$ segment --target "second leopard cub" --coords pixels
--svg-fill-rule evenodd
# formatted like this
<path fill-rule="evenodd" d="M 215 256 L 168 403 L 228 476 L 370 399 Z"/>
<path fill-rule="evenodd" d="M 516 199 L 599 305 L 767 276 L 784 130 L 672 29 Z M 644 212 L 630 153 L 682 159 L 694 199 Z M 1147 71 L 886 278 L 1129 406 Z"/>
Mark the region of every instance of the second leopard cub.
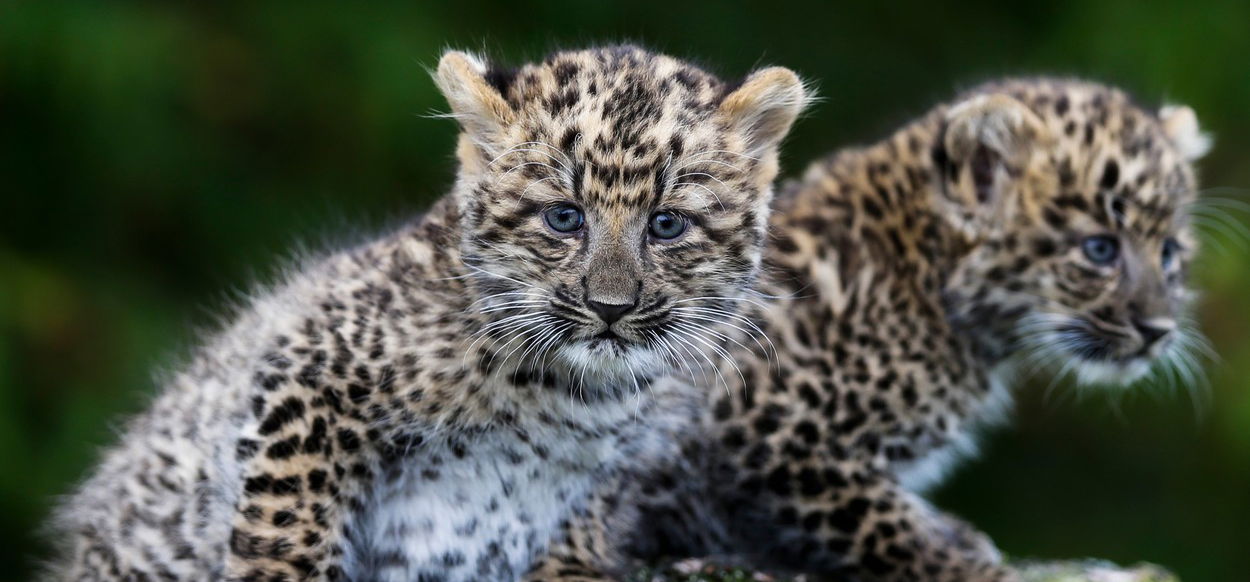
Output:
<path fill-rule="evenodd" d="M 1189 108 L 1141 109 L 1118 90 L 1086 82 L 1038 79 L 989 84 L 935 110 L 877 145 L 838 153 L 816 164 L 778 198 L 770 225 L 774 238 L 766 261 L 770 299 L 753 318 L 775 344 L 775 362 L 744 343 L 731 354 L 744 375 L 724 374 L 730 389 L 715 391 L 682 455 L 661 467 L 625 474 L 602 490 L 593 512 L 579 517 L 531 579 L 599 580 L 636 558 L 739 554 L 757 563 L 857 580 L 949 582 L 993 582 L 1017 579 L 984 534 L 931 506 L 918 494 L 973 448 L 970 433 L 1008 408 L 1014 363 L 1047 364 L 1074 372 L 1080 381 L 1128 384 L 1184 349 L 1193 332 L 1178 324 L 1189 300 L 1185 270 L 1196 247 L 1186 210 L 1196 196 L 1192 163 L 1208 146 Z"/>

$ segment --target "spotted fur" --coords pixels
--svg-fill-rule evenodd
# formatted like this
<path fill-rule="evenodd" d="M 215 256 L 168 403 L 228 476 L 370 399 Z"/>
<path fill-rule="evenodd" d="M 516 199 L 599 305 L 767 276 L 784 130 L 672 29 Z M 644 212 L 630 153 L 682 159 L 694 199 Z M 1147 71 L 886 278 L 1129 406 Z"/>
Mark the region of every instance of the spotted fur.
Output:
<path fill-rule="evenodd" d="M 451 51 L 442 58 L 435 77 L 462 128 L 455 190 L 414 223 L 377 241 L 312 262 L 254 301 L 166 385 L 149 410 L 135 419 L 86 483 L 60 509 L 56 527 L 66 550 L 50 576 L 57 580 L 435 581 L 510 580 L 523 573 L 563 520 L 580 508 L 595 478 L 625 458 L 645 458 L 671 423 L 682 420 L 698 390 L 688 383 L 658 381 L 682 359 L 705 357 L 711 346 L 675 318 L 675 306 L 733 312 L 759 269 L 778 146 L 806 98 L 802 85 L 788 69 L 762 69 L 734 87 L 682 62 L 627 46 L 560 53 L 514 71 L 488 67 L 476 57 Z M 582 212 L 585 224 L 575 232 L 556 232 L 545 219 L 550 208 L 562 205 Z M 660 240 L 648 234 L 648 224 L 661 211 L 688 224 L 682 235 Z"/>
<path fill-rule="evenodd" d="M 1196 249 L 1188 214 L 1196 192 L 1191 160 L 1206 149 L 1191 110 L 1173 107 L 1156 114 L 1134 105 L 1122 91 L 1091 83 L 1047 78 L 993 83 L 942 106 L 876 145 L 842 151 L 814 164 L 802 180 L 789 185 L 775 205 L 765 291 L 776 297 L 751 316 L 777 348 L 770 355 L 736 346 L 731 356 L 744 375 L 725 374 L 728 390 L 714 390 L 677 458 L 624 473 L 601 491 L 591 513 L 577 517 L 531 580 L 602 580 L 621 573 L 629 559 L 743 553 L 759 563 L 856 580 L 949 582 L 1016 581 L 987 536 L 927 503 L 919 494 L 974 448 L 975 429 L 1000 419 L 1010 406 L 1010 385 L 1025 364 L 1075 372 L 1079 380 L 1130 383 L 1153 366 L 1178 359 L 1194 333 L 1181 325 L 1186 304 L 1185 268 Z M 1114 239 L 1119 255 L 1103 264 L 1093 261 L 1104 249 L 1083 250 L 1092 236 Z"/>

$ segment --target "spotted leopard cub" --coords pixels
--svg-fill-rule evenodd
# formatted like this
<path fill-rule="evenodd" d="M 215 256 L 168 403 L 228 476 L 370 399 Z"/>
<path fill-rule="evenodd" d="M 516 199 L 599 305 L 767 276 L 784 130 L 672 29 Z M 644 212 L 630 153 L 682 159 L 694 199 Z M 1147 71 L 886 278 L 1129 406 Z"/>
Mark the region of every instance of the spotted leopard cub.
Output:
<path fill-rule="evenodd" d="M 149 410 L 133 421 L 93 475 L 61 509 L 57 523 L 67 550 L 51 577 L 60 580 L 438 581 L 511 580 L 522 574 L 568 514 L 583 501 L 597 475 L 627 457 L 642 458 L 655 443 L 651 430 L 677 418 L 690 387 L 655 380 L 674 368 L 674 354 L 662 348 L 675 333 L 674 305 L 733 309 L 759 268 L 779 143 L 805 101 L 803 86 L 788 69 L 762 69 L 734 86 L 679 61 L 626 46 L 556 54 L 541 63 L 504 71 L 458 51 L 444 54 L 435 77 L 461 127 L 455 189 L 415 223 L 375 242 L 311 263 L 277 289 L 262 294 L 171 379 Z"/>
<path fill-rule="evenodd" d="M 775 203 L 765 289 L 776 298 L 751 316 L 776 345 L 775 360 L 738 346 L 732 355 L 744 375 L 724 374 L 730 390 L 714 390 L 681 456 L 661 466 L 632 471 L 603 489 L 590 512 L 576 519 L 534 578 L 597 580 L 622 569 L 629 559 L 728 554 L 751 556 L 755 563 L 855 580 L 980 582 L 1017 580 L 988 539 L 970 526 L 928 504 L 919 494 L 971 450 L 974 429 L 1003 415 L 1020 362 L 1074 372 L 1079 381 L 1127 384 L 1177 358 L 1196 335 L 1180 324 L 1190 295 L 1184 280 L 1195 246 L 1188 210 L 1196 195 L 1192 162 L 1208 148 L 1190 108 L 1144 111 L 1118 90 L 1087 82 L 1042 79 L 1008 81 L 980 87 L 953 104 L 941 106 L 877 145 L 843 151 L 817 163 Z"/>

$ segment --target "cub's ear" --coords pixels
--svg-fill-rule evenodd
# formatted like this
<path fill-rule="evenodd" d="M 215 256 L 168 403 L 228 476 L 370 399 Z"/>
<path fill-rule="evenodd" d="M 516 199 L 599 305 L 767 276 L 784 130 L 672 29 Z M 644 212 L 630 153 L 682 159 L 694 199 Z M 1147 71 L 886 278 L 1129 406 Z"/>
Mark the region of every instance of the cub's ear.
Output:
<path fill-rule="evenodd" d="M 441 57 L 435 76 L 436 83 L 451 107 L 452 115 L 458 122 L 469 141 L 488 152 L 501 140 L 507 126 L 515 121 L 516 114 L 497 89 L 487 81 L 488 67 L 482 60 L 472 55 L 457 51 L 449 51 Z"/>
<path fill-rule="evenodd" d="M 956 164 L 972 162 L 978 190 L 991 187 L 991 183 L 981 183 L 992 176 L 987 175 L 993 166 L 1018 164 L 1026 160 L 1035 147 L 1049 142 L 1050 136 L 1045 124 L 1033 111 L 1012 97 L 999 94 L 977 96 L 957 104 L 946 113 L 947 125 L 944 143 L 948 156 Z"/>
<path fill-rule="evenodd" d="M 946 127 L 943 143 L 949 164 L 956 171 L 944 173 L 946 179 L 955 182 L 947 185 L 943 202 L 957 206 L 946 210 L 948 215 L 961 217 L 959 226 L 971 238 L 1007 210 L 1008 201 L 1003 198 L 1009 182 L 1021 166 L 1027 163 L 1035 150 L 1051 142 L 1051 136 L 1043 121 L 1030 109 L 1014 98 L 1000 94 L 975 96 L 952 107 L 946 114 Z"/>
<path fill-rule="evenodd" d="M 720 114 L 745 136 L 748 155 L 758 155 L 778 146 L 811 97 L 800 78 L 791 70 L 780 67 L 770 67 L 751 74 L 741 86 L 724 97 L 719 107 Z"/>
<path fill-rule="evenodd" d="M 1181 105 L 1166 105 L 1160 109 L 1158 114 L 1165 133 L 1184 158 L 1189 161 L 1194 161 L 1204 156 L 1210 149 L 1213 141 L 1210 135 L 1201 131 L 1195 112 L 1190 107 Z"/>

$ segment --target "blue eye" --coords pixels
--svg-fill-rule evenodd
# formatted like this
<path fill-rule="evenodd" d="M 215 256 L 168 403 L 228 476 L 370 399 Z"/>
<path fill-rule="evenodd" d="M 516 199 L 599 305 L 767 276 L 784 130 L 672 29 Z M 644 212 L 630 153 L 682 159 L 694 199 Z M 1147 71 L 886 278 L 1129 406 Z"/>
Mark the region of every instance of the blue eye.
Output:
<path fill-rule="evenodd" d="M 570 204 L 561 204 L 545 210 L 544 219 L 547 225 L 553 230 L 559 233 L 572 233 L 581 229 L 584 223 L 584 216 L 582 211 L 578 208 Z"/>
<path fill-rule="evenodd" d="M 687 222 L 685 218 L 679 215 L 668 212 L 658 212 L 651 217 L 649 228 L 651 234 L 658 239 L 669 240 L 673 239 L 681 235 L 687 229 Z"/>
<path fill-rule="evenodd" d="M 1180 250 L 1180 245 L 1175 239 L 1169 238 L 1164 243 L 1161 255 L 1161 264 L 1164 270 L 1170 269 L 1175 261 L 1176 256 Z"/>
<path fill-rule="evenodd" d="M 1082 249 L 1087 259 L 1098 265 L 1108 265 L 1116 261 L 1119 255 L 1119 242 L 1115 237 L 1108 235 L 1096 235 L 1085 238 L 1082 244 Z"/>

